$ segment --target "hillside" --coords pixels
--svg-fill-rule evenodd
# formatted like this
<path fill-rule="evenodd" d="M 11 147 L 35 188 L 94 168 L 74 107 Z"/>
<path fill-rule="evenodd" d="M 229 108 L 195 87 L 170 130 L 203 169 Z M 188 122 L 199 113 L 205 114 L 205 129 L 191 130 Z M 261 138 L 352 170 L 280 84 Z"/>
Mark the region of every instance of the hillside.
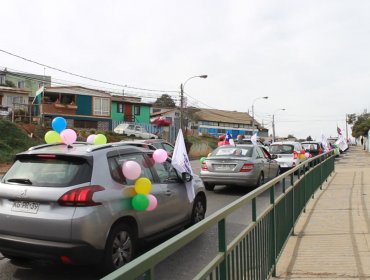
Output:
<path fill-rule="evenodd" d="M 19 127 L 13 123 L 5 120 L 0 120 L 0 163 L 10 162 L 14 159 L 14 155 L 19 152 L 23 151 L 34 145 L 35 145 L 35 141 L 28 136 L 23 129 Z"/>

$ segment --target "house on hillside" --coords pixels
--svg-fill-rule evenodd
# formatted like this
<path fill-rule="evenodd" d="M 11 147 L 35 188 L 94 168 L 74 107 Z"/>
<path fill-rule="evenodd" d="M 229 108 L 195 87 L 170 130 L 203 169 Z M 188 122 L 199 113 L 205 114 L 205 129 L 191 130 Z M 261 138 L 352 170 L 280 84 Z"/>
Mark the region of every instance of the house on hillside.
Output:
<path fill-rule="evenodd" d="M 20 110 L 28 111 L 28 97 L 29 99 L 30 90 L 29 90 L 22 88 L 11 88 L 13 87 L 0 86 L 0 116 L 8 116 L 11 111 L 13 110 L 22 109 Z"/>
<path fill-rule="evenodd" d="M 135 97 L 123 95 L 117 95 L 113 94 L 112 97 L 111 111 L 112 113 L 112 121 L 117 122 L 133 122 L 137 123 L 150 124 L 150 108 L 151 104 L 146 103 L 142 102 L 140 97 Z"/>
<path fill-rule="evenodd" d="M 187 109 L 188 113 L 187 114 L 190 119 L 191 119 L 189 127 L 197 130 L 199 134 L 203 134 L 211 135 L 216 137 L 222 134 L 229 132 L 232 134 L 233 138 L 236 138 L 238 134 L 249 136 L 251 136 L 253 131 L 252 126 L 253 120 L 251 116 L 247 113 L 242 112 L 221 110 L 213 109 L 203 109 L 205 108 L 198 109 L 194 108 L 192 109 Z M 268 137 L 268 129 L 264 128 L 260 123 L 255 120 L 254 123 L 254 131 L 258 130 L 258 136 L 263 137 Z"/>
<path fill-rule="evenodd" d="M 29 99 L 31 103 L 35 96 L 38 89 L 43 86 L 47 87 L 51 87 L 51 76 L 47 76 L 31 74 L 28 73 L 8 71 L 5 67 L 5 69 L 0 71 L 0 86 L 7 86 L 14 85 L 15 88 L 26 90 L 29 92 Z"/>
<path fill-rule="evenodd" d="M 63 86 L 61 87 L 46 87 L 44 91 L 35 98 L 35 104 L 40 104 L 39 115 L 46 121 L 51 121 L 54 117 L 61 116 L 66 119 L 70 128 L 91 128 L 101 130 L 107 130 L 111 129 L 111 95 L 104 91 L 86 88 L 79 86 Z"/>
<path fill-rule="evenodd" d="M 152 124 L 163 125 L 170 125 L 174 126 L 177 131 L 180 127 L 180 109 L 176 108 L 164 108 L 152 107 L 151 112 L 152 110 L 151 116 L 150 114 Z"/>

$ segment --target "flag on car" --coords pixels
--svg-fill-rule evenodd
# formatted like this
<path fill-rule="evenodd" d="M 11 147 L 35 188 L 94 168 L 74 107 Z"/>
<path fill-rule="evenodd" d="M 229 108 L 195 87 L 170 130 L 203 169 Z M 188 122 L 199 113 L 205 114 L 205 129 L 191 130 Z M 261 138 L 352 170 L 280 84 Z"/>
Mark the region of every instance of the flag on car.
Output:
<path fill-rule="evenodd" d="M 323 146 L 325 150 L 329 150 L 328 141 L 327 142 L 327 138 L 322 132 L 321 137 L 321 141 Z"/>
<path fill-rule="evenodd" d="M 251 138 L 251 143 L 252 141 L 253 145 L 257 145 L 257 132 L 253 134 Z"/>
<path fill-rule="evenodd" d="M 348 144 L 346 140 L 342 134 L 339 135 L 341 136 L 339 136 L 337 141 L 334 143 L 338 145 L 340 150 L 343 151 L 347 150 L 348 148 Z"/>
<path fill-rule="evenodd" d="M 342 131 L 337 125 L 337 131 L 338 135 L 342 135 Z"/>
<path fill-rule="evenodd" d="M 185 173 L 184 172 L 188 173 L 193 176 L 193 172 L 190 163 L 186 149 L 185 143 L 182 131 L 180 128 L 176 139 L 176 140 L 172 158 L 172 166 L 181 174 Z M 194 189 L 194 180 L 189 181 L 191 182 L 185 182 L 187 191 L 187 193 L 190 203 L 194 200 L 195 196 Z"/>
<path fill-rule="evenodd" d="M 228 144 L 235 146 L 235 145 L 234 141 L 230 132 L 227 132 L 226 137 L 225 141 L 226 140 L 228 142 L 230 143 Z"/>

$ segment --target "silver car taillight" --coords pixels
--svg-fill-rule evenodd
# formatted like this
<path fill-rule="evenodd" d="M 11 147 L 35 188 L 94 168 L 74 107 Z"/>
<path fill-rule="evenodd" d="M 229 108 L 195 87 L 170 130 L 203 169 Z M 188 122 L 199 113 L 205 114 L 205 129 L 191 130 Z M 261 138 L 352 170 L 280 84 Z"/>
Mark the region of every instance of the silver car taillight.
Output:
<path fill-rule="evenodd" d="M 249 163 L 245 163 L 242 167 L 239 172 L 249 172 L 253 170 L 254 164 Z"/>
<path fill-rule="evenodd" d="M 64 194 L 60 197 L 58 201 L 59 205 L 64 206 L 80 207 L 93 206 L 100 205 L 103 203 L 93 201 L 92 197 L 94 193 L 100 191 L 105 190 L 105 188 L 99 185 L 90 185 L 92 186 L 88 186 L 75 189 L 69 191 Z"/>

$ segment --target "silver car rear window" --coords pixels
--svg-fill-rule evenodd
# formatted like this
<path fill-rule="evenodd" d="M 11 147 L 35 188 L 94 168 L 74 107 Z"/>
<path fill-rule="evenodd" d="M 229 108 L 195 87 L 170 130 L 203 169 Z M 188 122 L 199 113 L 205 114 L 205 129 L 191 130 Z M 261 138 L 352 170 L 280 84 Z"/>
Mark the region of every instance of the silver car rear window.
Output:
<path fill-rule="evenodd" d="M 1 182 L 8 183 L 13 183 L 44 187 L 66 187 L 89 182 L 91 181 L 92 168 L 84 158 L 70 157 L 58 157 L 54 155 L 33 155 L 18 158 L 11 168 L 3 178 Z"/>
<path fill-rule="evenodd" d="M 227 146 L 225 147 L 219 147 L 219 148 L 212 152 L 212 156 L 237 156 L 250 157 L 252 156 L 253 148 L 251 147 L 241 147 Z"/>
<path fill-rule="evenodd" d="M 294 150 L 294 146 L 293 145 L 283 144 L 281 145 L 271 145 L 270 148 L 270 153 L 273 154 L 292 154 Z"/>

